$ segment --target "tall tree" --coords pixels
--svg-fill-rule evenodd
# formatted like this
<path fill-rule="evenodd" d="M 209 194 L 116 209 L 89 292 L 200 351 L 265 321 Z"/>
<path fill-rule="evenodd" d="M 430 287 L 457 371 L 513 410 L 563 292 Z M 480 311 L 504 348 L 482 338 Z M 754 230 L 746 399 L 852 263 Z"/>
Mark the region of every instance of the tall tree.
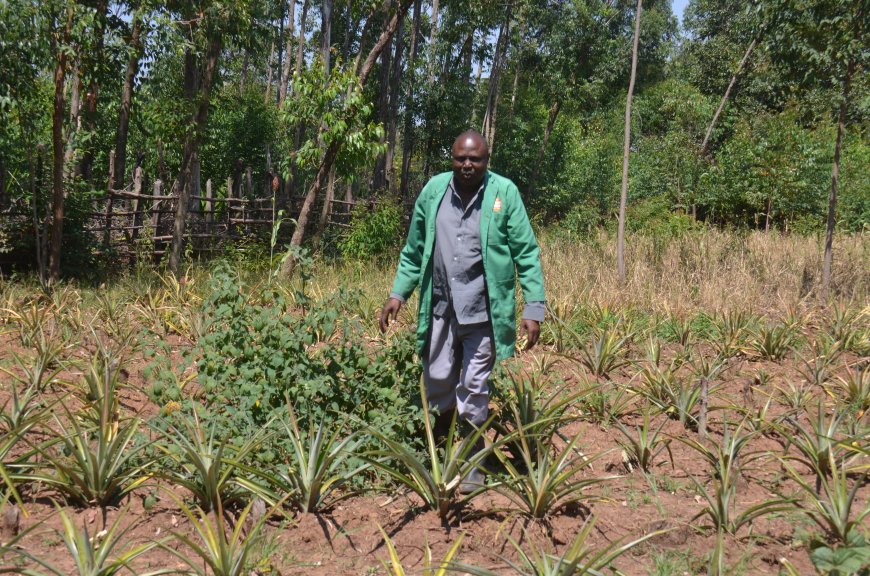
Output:
<path fill-rule="evenodd" d="M 642 7 L 642 0 L 638 0 L 636 8 L 631 70 L 628 91 L 626 98 L 622 174 L 617 242 L 617 262 L 619 281 L 625 283 L 624 242 L 628 181 L 628 175 L 631 129 L 631 106 L 636 76 L 638 53 L 638 45 L 640 34 L 640 27 Z"/>
<path fill-rule="evenodd" d="M 409 183 L 409 175 L 414 137 L 414 99 L 416 80 L 415 67 L 417 52 L 417 39 L 419 32 L 421 9 L 421 0 L 414 0 L 412 20 L 412 28 L 410 41 L 408 61 L 409 79 L 407 83 L 407 91 L 404 124 L 402 135 L 403 152 L 400 179 L 400 195 L 403 200 L 408 199 Z"/>
<path fill-rule="evenodd" d="M 344 142 L 341 138 L 334 138 L 329 144 L 324 152 L 313 181 L 308 190 L 299 214 L 289 248 L 282 267 L 282 275 L 287 278 L 292 274 L 296 263 L 296 252 L 302 244 L 311 209 L 333 165 Z M 364 85 L 374 66 L 375 62 L 389 42 L 396 30 L 400 20 L 404 18 L 412 0 L 401 0 L 394 15 L 369 53 L 360 70 L 357 82 L 360 86 Z M 357 111 L 351 110 L 352 115 Z"/>
<path fill-rule="evenodd" d="M 54 99 L 52 123 L 52 156 L 53 160 L 52 205 L 52 223 L 50 235 L 49 260 L 48 272 L 50 281 L 57 281 L 60 276 L 65 195 L 64 182 L 64 152 L 63 125 L 66 114 L 65 93 L 65 82 L 75 11 L 75 3 L 71 0 L 66 0 L 65 11 L 54 17 L 64 23 L 62 27 L 52 33 L 52 45 L 56 60 L 54 75 Z"/>
<path fill-rule="evenodd" d="M 113 189 L 121 189 L 125 178 L 127 145 L 135 79 L 139 69 L 139 63 L 142 53 L 142 36 L 144 21 L 144 15 L 141 3 L 137 3 L 133 8 L 133 12 L 128 47 L 129 54 L 120 99 L 118 125 L 115 142 L 114 165 L 112 171 L 114 179 L 111 185 Z"/>
<path fill-rule="evenodd" d="M 504 61 L 508 43 L 513 6 L 509 1 L 505 9 L 504 17 L 501 24 L 491 67 L 484 117 L 481 131 L 489 146 L 490 150 L 494 149 L 495 126 L 496 125 L 498 102 L 501 84 L 501 72 L 504 66 Z"/>

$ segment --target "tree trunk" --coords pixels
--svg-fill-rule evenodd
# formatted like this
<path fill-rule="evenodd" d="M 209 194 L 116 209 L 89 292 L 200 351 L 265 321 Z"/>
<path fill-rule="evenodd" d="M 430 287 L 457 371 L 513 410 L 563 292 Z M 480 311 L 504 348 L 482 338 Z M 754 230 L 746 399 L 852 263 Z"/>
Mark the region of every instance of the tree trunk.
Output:
<path fill-rule="evenodd" d="M 324 200 L 321 208 L 321 212 L 316 234 L 313 240 L 315 246 L 319 245 L 326 228 L 331 210 L 331 205 L 334 197 L 336 170 L 334 165 L 329 173 Z"/>
<path fill-rule="evenodd" d="M 273 72 L 276 42 L 275 42 L 274 38 L 270 45 L 270 49 L 267 67 L 267 78 L 264 98 L 264 102 L 268 103 L 271 97 L 271 91 L 273 76 Z M 248 52 L 246 49 L 246 63 L 245 70 L 247 70 L 247 60 Z"/>
<path fill-rule="evenodd" d="M 378 120 L 382 126 L 386 126 L 389 121 L 390 94 L 391 44 L 388 43 L 381 55 L 380 82 L 378 105 Z M 380 192 L 385 188 L 386 172 L 386 157 L 385 153 L 379 153 L 376 159 L 372 179 L 371 191 L 376 194 Z M 388 25 L 390 17 L 389 11 L 385 12 L 384 19 L 384 27 Z M 403 20 L 399 20 L 397 35 L 402 33 Z M 386 133 L 381 140 L 381 145 L 386 142 Z M 393 38 L 392 40 L 398 42 L 398 38 Z M 394 1 L 389 4 L 393 6 Z"/>
<path fill-rule="evenodd" d="M 550 109 L 548 115 L 548 120 L 541 145 L 538 152 L 536 160 L 532 167 L 532 171 L 528 185 L 528 193 L 530 196 L 534 194 L 536 182 L 540 167 L 543 163 L 548 141 L 554 129 L 555 124 L 562 105 L 561 100 L 556 100 Z"/>
<path fill-rule="evenodd" d="M 408 69 L 412 74 L 411 79 L 408 83 L 403 133 L 402 134 L 403 151 L 400 181 L 400 194 L 403 201 L 409 197 L 409 184 L 408 180 L 413 142 L 413 108 L 414 88 L 416 84 L 413 74 L 413 69 L 416 59 L 417 38 L 419 31 L 421 8 L 421 0 L 414 0 L 411 35 L 408 60 Z"/>
<path fill-rule="evenodd" d="M 395 39 L 395 49 L 392 66 L 392 76 L 390 90 L 390 103 L 388 116 L 386 166 L 386 186 L 393 191 L 397 189 L 395 178 L 395 151 L 400 94 L 403 72 L 402 57 L 404 50 L 403 32 L 404 18 L 399 21 Z"/>
<path fill-rule="evenodd" d="M 304 0 L 299 29 L 299 33 L 297 45 L 296 59 L 294 69 L 294 78 L 298 78 L 301 72 L 304 54 L 306 27 L 306 23 L 309 6 L 309 0 Z M 294 81 L 293 92 L 294 96 L 298 94 L 297 86 Z"/>
<path fill-rule="evenodd" d="M 125 175 L 127 141 L 135 77 L 138 71 L 141 48 L 140 36 L 142 27 L 142 19 L 138 6 L 133 17 L 129 47 L 131 52 L 127 65 L 121 94 L 118 127 L 116 138 L 113 174 L 114 176 L 113 189 L 122 189 Z"/>
<path fill-rule="evenodd" d="M 706 155 L 712 133 L 715 126 L 729 98 L 731 92 L 738 78 L 742 72 L 758 41 L 758 36 L 751 42 L 739 64 L 737 69 L 732 76 L 718 107 L 713 116 L 705 134 L 700 150 L 702 156 Z"/>
<path fill-rule="evenodd" d="M 847 65 L 846 75 L 844 80 L 842 97 L 840 104 L 831 180 L 831 188 L 829 198 L 823 265 L 821 297 L 825 301 L 829 297 L 832 263 L 832 254 L 833 238 L 836 222 L 836 211 L 837 193 L 839 177 L 842 142 L 845 130 L 846 115 L 851 81 L 855 67 L 854 59 L 850 59 Z"/>
<path fill-rule="evenodd" d="M 439 9 L 439 0 L 432 0 L 431 23 L 430 37 L 428 59 L 428 78 L 429 86 L 434 85 L 435 79 L 435 57 L 438 27 Z"/>
<path fill-rule="evenodd" d="M 321 9 L 321 48 L 320 52 L 325 74 L 328 76 L 331 62 L 331 27 L 333 7 L 333 0 L 322 0 Z"/>
<path fill-rule="evenodd" d="M 64 154 L 64 175 L 66 179 L 72 179 L 77 176 L 80 163 L 74 162 L 76 149 L 75 144 L 76 138 L 81 128 L 81 80 L 79 74 L 79 64 L 77 60 L 73 60 L 70 65 L 70 76 L 69 115 L 69 124 L 70 128 L 67 133 Z"/>
<path fill-rule="evenodd" d="M 638 0 L 636 10 L 630 81 L 626 101 L 622 177 L 617 242 L 617 262 L 619 281 L 625 283 L 624 246 L 624 235 L 626 212 L 628 180 L 631 118 L 631 107 L 636 75 L 640 21 L 642 9 L 642 0 Z"/>
<path fill-rule="evenodd" d="M 290 72 L 291 68 L 291 55 L 293 52 L 293 44 L 295 37 L 295 10 L 296 0 L 288 0 L 288 27 L 286 31 L 287 39 L 281 82 L 279 90 L 279 99 L 278 104 L 279 108 L 283 108 L 284 102 L 286 98 L 289 85 Z"/>
<path fill-rule="evenodd" d="M 306 23 L 309 5 L 309 0 L 304 0 L 300 23 L 295 65 L 294 70 L 293 95 L 295 98 L 298 94 L 298 83 L 296 80 L 300 76 L 303 62 L 305 42 Z M 301 122 L 298 122 L 295 130 L 293 147 L 290 152 L 290 175 L 287 186 L 289 202 L 292 203 L 297 181 L 297 169 L 295 161 L 296 153 L 301 143 L 302 134 L 304 126 Z"/>
<path fill-rule="evenodd" d="M 300 247 L 304 239 L 305 231 L 313 204 L 323 185 L 324 180 L 330 171 L 339 151 L 341 144 L 340 139 L 334 139 L 327 148 L 315 177 L 307 193 L 298 218 L 291 240 L 290 246 L 282 268 L 282 276 L 288 278 L 292 273 L 296 263 L 294 252 Z M 360 71 L 357 84 L 363 87 L 377 59 L 395 32 L 399 21 L 403 18 L 412 0 L 401 0 L 397 12 L 370 51 Z"/>
<path fill-rule="evenodd" d="M 500 76 L 510 32 L 511 4 L 507 2 L 504 20 L 501 25 L 494 55 L 492 67 L 490 73 L 488 92 L 485 111 L 482 128 L 482 133 L 489 146 L 491 154 L 494 146 L 496 112 L 500 90 Z"/>
<path fill-rule="evenodd" d="M 89 88 L 85 98 L 85 104 L 83 118 L 83 127 L 86 132 L 94 132 L 97 118 L 97 103 L 99 92 L 98 70 L 105 59 L 104 54 L 104 39 L 108 4 L 108 0 L 99 0 L 95 6 L 96 16 L 94 30 L 94 54 L 88 58 L 93 62 L 91 67 Z M 85 147 L 77 171 L 85 181 L 90 182 L 92 177 L 92 171 L 94 158 L 93 143 Z"/>
<path fill-rule="evenodd" d="M 200 93 L 185 140 L 181 165 L 175 188 L 177 194 L 176 211 L 174 220 L 169 265 L 170 270 L 177 276 L 180 271 L 185 225 L 189 204 L 191 187 L 189 183 L 191 176 L 193 160 L 197 153 L 200 140 L 205 130 L 208 114 L 211 90 L 216 69 L 221 50 L 221 35 L 215 35 L 210 38 L 203 65 Z"/>
<path fill-rule="evenodd" d="M 53 41 L 53 46 L 57 59 L 54 76 L 54 85 L 55 89 L 52 124 L 52 148 L 53 159 L 52 202 L 52 221 L 48 268 L 49 282 L 57 281 L 60 276 L 60 270 L 64 209 L 64 152 L 63 125 L 65 114 L 65 98 L 64 85 L 67 63 L 67 54 L 66 47 L 69 43 L 73 24 L 75 4 L 69 3 L 67 7 L 66 22 L 62 38 L 62 46 L 58 45 L 57 40 Z"/>

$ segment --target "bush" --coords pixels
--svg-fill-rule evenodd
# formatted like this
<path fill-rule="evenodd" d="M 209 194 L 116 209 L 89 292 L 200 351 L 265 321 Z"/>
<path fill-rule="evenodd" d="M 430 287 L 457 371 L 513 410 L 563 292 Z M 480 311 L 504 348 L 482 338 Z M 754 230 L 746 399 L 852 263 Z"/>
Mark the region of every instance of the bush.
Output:
<path fill-rule="evenodd" d="M 405 231 L 402 220 L 402 205 L 382 201 L 377 203 L 373 209 L 365 207 L 358 207 L 354 210 L 349 231 L 340 241 L 340 248 L 342 255 L 346 258 L 365 260 L 394 253 L 398 251 L 405 237 Z"/>
<path fill-rule="evenodd" d="M 414 355 L 413 334 L 406 334 L 384 347 L 372 345 L 364 337 L 362 327 L 348 310 L 356 295 L 343 291 L 314 303 L 304 313 L 292 307 L 275 288 L 263 287 L 248 292 L 240 283 L 237 275 L 224 263 L 214 273 L 203 309 L 205 324 L 202 336 L 188 355 L 188 363 L 195 364 L 197 382 L 201 390 L 195 399 L 181 395 L 177 374 L 184 371 L 162 369 L 152 370 L 156 377 L 150 391 L 153 400 L 164 406 L 171 402 L 186 413 L 201 406 L 216 425 L 218 437 L 242 442 L 279 416 L 285 415 L 287 398 L 291 401 L 302 428 L 307 429 L 309 422 L 342 421 L 346 415 L 353 415 L 400 441 L 408 441 L 421 427 L 418 386 L 420 371 Z M 276 456 L 265 450 L 261 458 L 270 460 Z M 352 419 L 351 428 L 360 428 Z"/>

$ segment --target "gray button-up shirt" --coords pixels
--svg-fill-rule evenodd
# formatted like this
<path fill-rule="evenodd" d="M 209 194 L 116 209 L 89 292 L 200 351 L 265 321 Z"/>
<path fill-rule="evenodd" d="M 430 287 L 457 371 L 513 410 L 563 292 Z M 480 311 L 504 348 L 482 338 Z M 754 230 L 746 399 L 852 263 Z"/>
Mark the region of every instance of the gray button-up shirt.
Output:
<path fill-rule="evenodd" d="M 432 306 L 433 315 L 446 316 L 451 308 L 459 324 L 475 324 L 489 321 L 489 313 L 487 305 L 485 277 L 480 240 L 480 215 L 484 183 L 479 188 L 465 207 L 452 180 L 442 200 L 436 218 L 436 233 L 433 255 L 433 283 Z"/>
<path fill-rule="evenodd" d="M 481 185 L 465 208 L 452 180 L 441 202 L 436 217 L 436 234 L 433 252 L 433 277 L 432 314 L 441 317 L 454 314 L 459 324 L 476 324 L 490 321 L 486 285 L 480 238 L 480 223 L 481 207 L 485 183 Z M 526 302 L 523 318 L 543 322 L 545 311 L 545 302 Z M 392 293 L 391 297 L 404 301 L 399 294 Z"/>

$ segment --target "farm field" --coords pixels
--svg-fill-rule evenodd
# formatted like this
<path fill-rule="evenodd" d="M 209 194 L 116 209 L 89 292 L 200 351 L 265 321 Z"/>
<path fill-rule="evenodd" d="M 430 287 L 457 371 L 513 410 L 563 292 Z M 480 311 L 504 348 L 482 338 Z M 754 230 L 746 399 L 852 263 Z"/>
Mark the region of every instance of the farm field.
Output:
<path fill-rule="evenodd" d="M 473 453 L 469 440 L 429 451 L 411 337 L 414 305 L 408 306 L 386 338 L 377 333 L 377 313 L 389 286 L 393 264 L 302 261 L 292 282 L 277 281 L 269 260 L 233 253 L 216 263 L 192 266 L 181 279 L 141 267 L 98 289 L 64 283 L 48 291 L 27 280 L 3 280 L 0 286 L 0 416 L 4 507 L 0 572 L 30 574 L 152 573 L 361 575 L 366 574 L 593 574 L 615 568 L 625 574 L 864 574 L 870 561 L 870 487 L 866 481 L 870 463 L 870 326 L 868 246 L 865 236 L 839 237 L 829 304 L 817 300 L 820 243 L 809 237 L 704 230 L 668 240 L 629 236 L 627 282 L 617 283 L 613 243 L 605 233 L 581 241 L 545 235 L 542 242 L 549 310 L 539 346 L 501 367 L 491 383 L 494 389 L 485 453 Z M 489 469 L 487 490 L 463 499 L 453 478 L 479 460 Z"/>

